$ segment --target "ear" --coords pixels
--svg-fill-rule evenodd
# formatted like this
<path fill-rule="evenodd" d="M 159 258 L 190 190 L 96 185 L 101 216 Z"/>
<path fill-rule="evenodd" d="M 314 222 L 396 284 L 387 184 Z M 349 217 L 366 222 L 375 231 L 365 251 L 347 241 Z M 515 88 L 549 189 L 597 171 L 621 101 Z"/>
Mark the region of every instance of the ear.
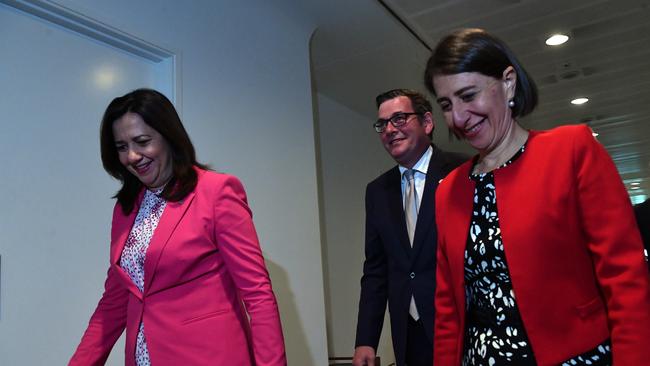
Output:
<path fill-rule="evenodd" d="M 435 125 L 432 114 L 431 112 L 426 112 L 422 117 L 422 124 L 424 128 L 427 135 L 431 133 L 435 129 Z"/>
<path fill-rule="evenodd" d="M 517 78 L 517 74 L 513 66 L 508 66 L 504 71 L 502 75 L 502 80 L 504 84 L 506 98 L 508 101 L 513 99 L 515 97 Z"/>

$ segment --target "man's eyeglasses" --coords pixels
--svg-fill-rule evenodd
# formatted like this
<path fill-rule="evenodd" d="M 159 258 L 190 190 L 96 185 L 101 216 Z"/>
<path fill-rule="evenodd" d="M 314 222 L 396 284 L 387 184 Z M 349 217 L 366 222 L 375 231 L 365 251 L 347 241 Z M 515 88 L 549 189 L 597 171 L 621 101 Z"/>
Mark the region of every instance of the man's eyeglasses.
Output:
<path fill-rule="evenodd" d="M 415 115 L 420 115 L 420 113 L 410 112 L 405 112 L 403 113 L 397 113 L 388 119 L 378 119 L 373 125 L 377 133 L 381 133 L 385 131 L 388 123 L 390 122 L 396 129 L 404 125 L 408 122 L 410 116 Z"/>

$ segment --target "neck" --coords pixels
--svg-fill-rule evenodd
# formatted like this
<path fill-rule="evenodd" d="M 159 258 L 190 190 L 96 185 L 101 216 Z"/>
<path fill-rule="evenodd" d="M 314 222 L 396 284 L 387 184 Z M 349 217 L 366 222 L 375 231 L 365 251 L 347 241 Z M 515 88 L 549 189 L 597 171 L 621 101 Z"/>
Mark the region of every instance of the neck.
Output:
<path fill-rule="evenodd" d="M 493 149 L 485 153 L 481 152 L 479 155 L 479 160 L 474 169 L 475 173 L 485 173 L 493 170 L 504 164 L 509 158 L 513 156 L 518 149 L 524 144 L 528 137 L 529 132 L 523 128 L 518 123 L 514 122 L 510 125 L 512 126 L 507 132 L 502 142 Z"/>
<path fill-rule="evenodd" d="M 412 169 L 419 160 L 420 160 L 427 150 L 429 148 L 430 144 L 425 144 L 420 150 L 418 155 L 417 153 L 417 158 L 413 159 L 411 160 L 413 161 L 397 161 L 398 164 L 409 169 Z"/>
<path fill-rule="evenodd" d="M 171 175 L 168 179 L 167 178 L 163 184 L 159 184 L 155 187 L 151 186 L 146 186 L 147 189 L 153 192 L 162 191 L 171 180 Z"/>

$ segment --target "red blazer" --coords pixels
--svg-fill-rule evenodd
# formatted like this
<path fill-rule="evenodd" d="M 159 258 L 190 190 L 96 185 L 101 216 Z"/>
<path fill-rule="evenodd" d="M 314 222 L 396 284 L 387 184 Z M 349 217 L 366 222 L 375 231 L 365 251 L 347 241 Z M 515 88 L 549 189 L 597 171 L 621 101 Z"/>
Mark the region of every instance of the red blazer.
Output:
<path fill-rule="evenodd" d="M 646 347 L 650 338 L 650 281 L 639 233 L 636 226 L 630 201 L 614 165 L 604 148 L 592 136 L 589 127 L 580 125 L 560 127 L 546 132 L 531 132 L 525 152 L 509 166 L 494 171 L 499 219 L 504 248 L 518 307 L 538 365 L 545 366 L 555 365 L 592 349 L 607 338 L 611 338 L 614 366 L 650 365 Z M 440 185 L 436 195 L 436 218 L 438 230 L 438 257 L 434 351 L 434 364 L 438 366 L 461 365 L 465 323 L 464 254 L 469 228 L 475 184 L 468 177 L 472 165 L 471 160 L 448 175 Z"/>
<path fill-rule="evenodd" d="M 110 264 L 103 294 L 78 347 L 68 365 L 103 365 L 112 347 L 126 327 L 125 365 L 134 365 L 135 345 L 139 324 L 142 320 L 152 365 L 246 365 L 269 366 L 286 365 L 283 339 L 278 309 L 264 262 L 243 187 L 235 177 L 197 169 L 199 176 L 196 189 L 181 202 L 168 202 L 146 252 L 144 292 L 140 292 L 119 265 L 121 253 L 136 216 L 142 196 L 131 214 L 125 217 L 119 204 L 114 209 L 111 236 Z"/>

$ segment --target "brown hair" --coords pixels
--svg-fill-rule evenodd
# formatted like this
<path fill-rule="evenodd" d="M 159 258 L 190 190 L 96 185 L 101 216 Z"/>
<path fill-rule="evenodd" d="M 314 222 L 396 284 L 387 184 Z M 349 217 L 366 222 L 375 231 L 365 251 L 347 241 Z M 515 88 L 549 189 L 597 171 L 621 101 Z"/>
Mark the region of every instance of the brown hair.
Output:
<path fill-rule="evenodd" d="M 143 186 L 139 179 L 132 174 L 120 163 L 113 135 L 113 123 L 127 113 L 134 113 L 139 115 L 145 123 L 162 135 L 171 150 L 172 170 L 172 177 L 161 194 L 167 201 L 179 201 L 188 195 L 196 186 L 198 179 L 194 166 L 205 169 L 209 167 L 197 162 L 193 145 L 172 103 L 160 92 L 150 89 L 137 89 L 113 100 L 108 106 L 101 121 L 100 138 L 101 157 L 103 166 L 107 173 L 120 181 L 122 186 L 115 196 L 124 213 L 128 214 L 133 210 L 137 197 Z"/>

